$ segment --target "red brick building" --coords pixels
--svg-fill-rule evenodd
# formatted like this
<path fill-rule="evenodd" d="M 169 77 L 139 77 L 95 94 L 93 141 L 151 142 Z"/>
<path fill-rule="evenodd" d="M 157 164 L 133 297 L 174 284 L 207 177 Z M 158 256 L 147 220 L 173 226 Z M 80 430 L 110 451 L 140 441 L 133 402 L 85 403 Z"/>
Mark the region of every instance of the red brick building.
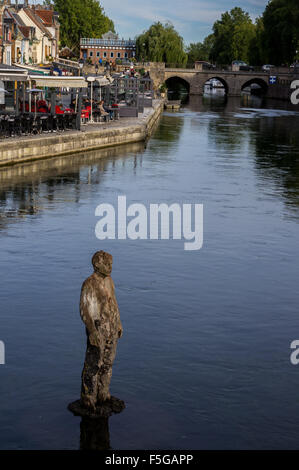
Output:
<path fill-rule="evenodd" d="M 97 38 L 82 38 L 80 42 L 80 58 L 84 60 L 90 60 L 94 64 L 98 63 L 102 61 L 103 63 L 112 61 L 113 63 L 117 60 L 129 60 L 135 57 L 136 47 L 136 42 L 133 40 L 127 40 L 119 39 L 117 34 L 109 32 L 104 34 L 101 39 Z"/>

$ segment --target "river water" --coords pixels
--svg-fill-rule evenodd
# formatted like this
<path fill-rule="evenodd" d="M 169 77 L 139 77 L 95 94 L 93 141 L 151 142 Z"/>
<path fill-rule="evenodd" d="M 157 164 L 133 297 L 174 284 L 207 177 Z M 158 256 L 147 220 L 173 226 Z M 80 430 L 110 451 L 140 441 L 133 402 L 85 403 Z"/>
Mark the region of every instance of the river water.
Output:
<path fill-rule="evenodd" d="M 113 275 L 124 329 L 113 373 L 111 392 L 126 401 L 126 411 L 101 424 L 81 423 L 81 445 L 103 448 L 109 445 L 115 449 L 252 449 L 299 448 L 299 367 L 290 363 L 290 343 L 299 338 L 299 131 L 299 113 L 282 102 L 260 103 L 249 98 L 224 100 L 200 97 L 192 100 L 178 113 L 165 113 L 147 145 L 140 144 L 0 169 L 0 266 L 1 280 L 0 303 L 0 338 L 6 347 L 6 366 L 0 366 L 0 449 L 78 449 L 80 445 L 80 420 L 67 411 L 67 403 L 79 397 L 81 372 L 85 353 L 85 333 L 78 310 L 81 283 L 91 272 L 90 257 L 96 250 L 103 249 L 114 255 Z M 94 214 L 96 206 L 103 202 L 116 204 L 118 195 L 126 195 L 129 203 L 198 203 L 204 205 L 204 244 L 200 251 L 184 251 L 183 241 L 97 240 L 94 231 L 97 220 Z"/>

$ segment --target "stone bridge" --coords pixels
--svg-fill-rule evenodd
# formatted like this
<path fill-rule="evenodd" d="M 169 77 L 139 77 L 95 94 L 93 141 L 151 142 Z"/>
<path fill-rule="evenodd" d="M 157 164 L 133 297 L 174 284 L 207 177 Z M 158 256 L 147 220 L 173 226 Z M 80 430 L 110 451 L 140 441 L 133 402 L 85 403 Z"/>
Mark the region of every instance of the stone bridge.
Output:
<path fill-rule="evenodd" d="M 192 69 L 166 68 L 164 64 L 156 64 L 152 63 L 145 69 L 149 71 L 154 83 L 154 87 L 157 88 L 164 82 L 170 84 L 172 80 L 178 81 L 184 84 L 191 95 L 203 95 L 204 91 L 204 87 L 207 81 L 214 78 L 220 81 L 223 85 L 228 96 L 240 96 L 242 91 L 247 87 L 253 84 L 259 85 L 264 93 L 272 97 L 284 98 L 289 92 L 291 81 L 299 77 L 293 74 L 288 70 L 277 73 L 274 69 L 271 75 L 277 75 L 277 85 L 269 85 L 269 74 L 262 72 L 228 71 L 218 70 L 202 70 Z"/>

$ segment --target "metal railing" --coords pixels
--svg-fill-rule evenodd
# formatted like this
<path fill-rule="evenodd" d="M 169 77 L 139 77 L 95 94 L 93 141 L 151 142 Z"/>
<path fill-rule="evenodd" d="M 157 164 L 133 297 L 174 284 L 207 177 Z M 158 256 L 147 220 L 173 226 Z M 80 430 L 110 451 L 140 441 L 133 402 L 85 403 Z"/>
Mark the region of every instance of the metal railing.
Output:
<path fill-rule="evenodd" d="M 195 68 L 193 64 L 187 64 L 185 67 L 180 64 L 170 63 L 166 63 L 165 66 L 166 69 L 173 69 L 185 71 L 193 71 L 209 73 L 210 72 L 233 73 L 238 73 L 251 74 L 255 73 L 267 75 L 281 75 L 285 74 L 290 75 L 295 74 L 299 74 L 299 68 L 289 67 L 272 67 L 268 70 L 263 70 L 263 66 L 248 66 L 248 68 L 242 68 L 233 70 L 232 65 L 213 64 L 209 67 L 207 66 L 203 66 L 202 69 L 198 68 Z"/>
<path fill-rule="evenodd" d="M 80 43 L 81 46 L 96 46 L 117 47 L 135 47 L 137 43 L 133 40 L 108 39 L 93 38 L 81 38 Z"/>
<path fill-rule="evenodd" d="M 54 60 L 54 62 L 60 64 L 70 67 L 78 68 L 79 69 L 80 67 L 78 62 L 66 59 L 65 59 L 58 57 L 58 58 Z"/>

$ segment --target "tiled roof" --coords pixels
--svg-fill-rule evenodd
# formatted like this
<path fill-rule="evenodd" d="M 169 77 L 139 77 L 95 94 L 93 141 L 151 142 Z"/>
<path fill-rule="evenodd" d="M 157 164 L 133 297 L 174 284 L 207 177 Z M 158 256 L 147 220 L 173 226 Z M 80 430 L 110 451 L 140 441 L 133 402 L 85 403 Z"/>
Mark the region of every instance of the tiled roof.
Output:
<path fill-rule="evenodd" d="M 46 26 L 52 26 L 53 24 L 53 11 L 51 10 L 40 10 L 36 9 L 35 11 L 36 15 L 38 15 Z"/>
<path fill-rule="evenodd" d="M 21 32 L 26 39 L 29 39 L 30 37 L 30 29 L 32 29 L 28 26 L 21 26 L 19 25 L 18 27 Z"/>
<path fill-rule="evenodd" d="M 28 8 L 25 8 L 24 10 L 27 15 L 39 28 L 46 36 L 51 39 L 52 37 L 52 36 L 45 26 L 44 27 L 43 23 L 39 17 L 35 14 L 34 15 L 34 11 Z"/>
<path fill-rule="evenodd" d="M 17 13 L 12 12 L 12 14 L 18 26 L 22 26 L 26 27 L 25 23 L 24 22 L 21 18 Z"/>

